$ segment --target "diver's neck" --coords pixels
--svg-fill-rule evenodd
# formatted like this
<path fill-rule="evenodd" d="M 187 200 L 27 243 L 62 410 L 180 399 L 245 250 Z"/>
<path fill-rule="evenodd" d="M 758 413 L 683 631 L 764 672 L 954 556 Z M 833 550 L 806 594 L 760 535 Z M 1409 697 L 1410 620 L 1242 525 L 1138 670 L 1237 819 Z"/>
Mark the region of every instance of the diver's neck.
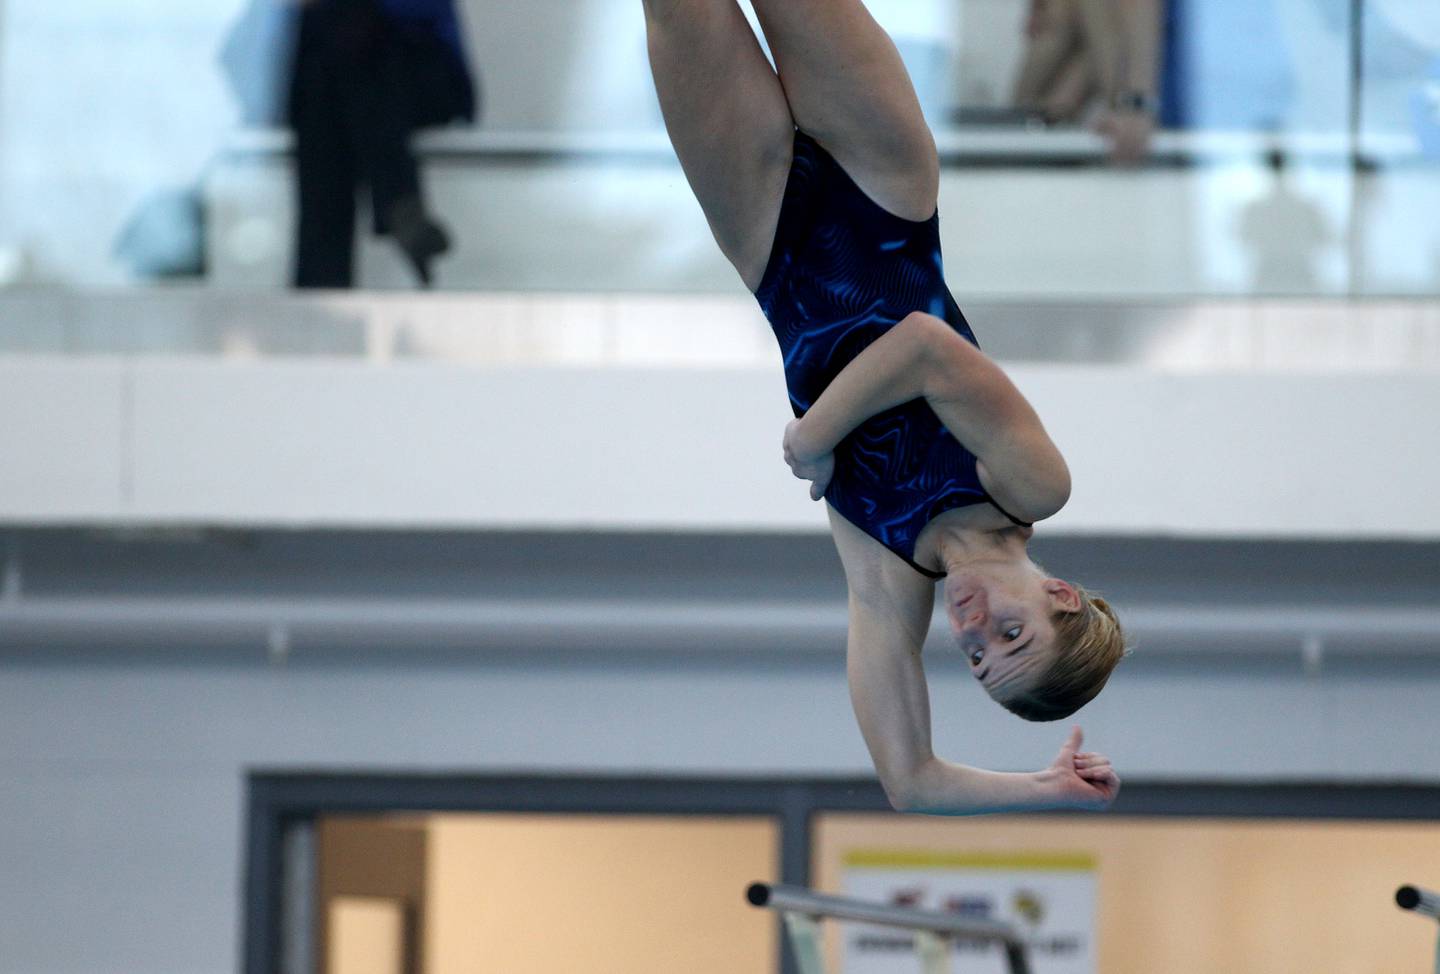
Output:
<path fill-rule="evenodd" d="M 945 532 L 936 539 L 936 554 L 948 575 L 972 570 L 988 562 L 1012 562 L 1018 560 L 1028 560 L 1028 541 L 1033 532 L 1030 528 L 1022 528 L 1017 526 L 993 531 L 954 530 Z"/>

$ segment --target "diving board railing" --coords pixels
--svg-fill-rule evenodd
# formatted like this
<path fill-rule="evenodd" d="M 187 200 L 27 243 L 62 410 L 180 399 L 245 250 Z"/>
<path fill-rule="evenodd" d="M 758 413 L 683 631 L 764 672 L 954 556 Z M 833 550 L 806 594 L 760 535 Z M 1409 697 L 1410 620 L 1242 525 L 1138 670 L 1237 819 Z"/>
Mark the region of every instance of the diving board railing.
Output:
<path fill-rule="evenodd" d="M 1440 921 L 1440 893 L 1435 892 L 1410 885 L 1400 887 L 1395 893 L 1396 904 L 1401 908 Z M 1440 974 L 1440 940 L 1437 941 L 1435 972 Z"/>
<path fill-rule="evenodd" d="M 801 974 L 826 974 L 821 950 L 819 921 L 826 919 L 867 923 L 913 931 L 925 974 L 949 974 L 950 941 L 959 940 L 1000 943 L 1006 955 L 1010 974 L 1029 974 L 1026 944 L 1009 923 L 965 918 L 943 913 L 893 906 L 816 893 L 800 887 L 754 883 L 747 889 L 747 899 L 752 905 L 777 911 L 783 916 Z"/>

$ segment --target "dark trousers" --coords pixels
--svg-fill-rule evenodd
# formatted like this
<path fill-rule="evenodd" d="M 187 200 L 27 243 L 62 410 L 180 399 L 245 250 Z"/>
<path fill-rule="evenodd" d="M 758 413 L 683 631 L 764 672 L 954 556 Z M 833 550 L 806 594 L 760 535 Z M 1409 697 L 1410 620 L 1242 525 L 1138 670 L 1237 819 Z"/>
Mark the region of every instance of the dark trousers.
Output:
<path fill-rule="evenodd" d="M 419 166 L 410 146 L 416 118 L 403 53 L 375 4 L 364 0 L 317 0 L 305 5 L 298 34 L 290 96 L 290 121 L 294 132 L 298 222 L 293 281 L 299 288 L 346 288 L 353 285 L 357 194 L 363 187 L 369 190 L 374 232 L 387 234 L 389 214 L 398 201 L 420 199 Z"/>

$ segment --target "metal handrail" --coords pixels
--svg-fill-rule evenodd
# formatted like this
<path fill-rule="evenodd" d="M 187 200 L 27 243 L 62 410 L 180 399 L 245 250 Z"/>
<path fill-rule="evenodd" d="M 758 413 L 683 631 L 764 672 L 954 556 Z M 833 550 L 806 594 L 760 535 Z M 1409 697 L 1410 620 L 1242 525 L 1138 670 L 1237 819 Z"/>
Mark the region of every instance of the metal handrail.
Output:
<path fill-rule="evenodd" d="M 1399 907 L 1440 921 L 1440 893 L 1438 893 L 1410 885 L 1399 887 L 1395 895 L 1396 902 Z"/>
<path fill-rule="evenodd" d="M 799 887 L 757 883 L 747 889 L 747 899 L 753 906 L 772 909 L 788 916 L 795 915 L 817 919 L 846 920 L 900 928 L 951 938 L 1000 943 L 1005 951 L 1011 974 L 1030 974 L 1025 942 L 1013 926 L 1005 922 L 981 920 L 937 912 L 898 907 L 818 893 Z"/>
<path fill-rule="evenodd" d="M 1395 900 L 1399 908 L 1440 921 L 1440 893 L 1424 889 L 1411 885 L 1405 885 L 1396 890 Z M 1440 974 L 1440 939 L 1437 940 L 1435 967 L 1436 974 Z"/>

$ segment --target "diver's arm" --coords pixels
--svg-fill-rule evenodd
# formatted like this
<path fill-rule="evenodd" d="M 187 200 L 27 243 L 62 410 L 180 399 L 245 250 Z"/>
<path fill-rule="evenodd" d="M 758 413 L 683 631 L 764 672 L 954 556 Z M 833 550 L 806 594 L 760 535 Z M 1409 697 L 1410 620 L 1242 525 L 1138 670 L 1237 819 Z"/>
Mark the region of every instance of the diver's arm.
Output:
<path fill-rule="evenodd" d="M 950 432 L 981 460 L 981 479 L 1007 510 L 1030 521 L 1054 515 L 1068 499 L 1070 488 L 1069 470 L 1032 407 L 997 364 L 938 317 L 918 312 L 905 317 L 841 370 L 808 412 L 787 431 L 786 454 L 798 476 L 804 464 L 831 453 L 844 437 L 871 416 L 916 398 L 924 398 Z"/>
<path fill-rule="evenodd" d="M 844 437 L 871 416 L 924 395 L 924 376 L 933 338 L 930 316 L 915 313 L 898 322 L 844 367 L 796 426 L 808 455 L 830 454 Z"/>
<path fill-rule="evenodd" d="M 1096 808 L 1108 803 L 1118 785 L 1108 761 L 1097 755 L 1077 755 L 1078 734 L 1051 767 L 1036 773 L 1001 773 L 942 761 L 933 753 L 928 688 L 920 656 L 933 608 L 933 585 L 832 511 L 832 529 L 845 566 L 850 589 L 850 624 L 847 651 L 847 669 L 853 708 L 885 793 L 896 810 L 939 815 L 961 815 L 1053 808 Z"/>
<path fill-rule="evenodd" d="M 1086 754 L 1083 764 L 1076 760 L 1081 737 L 1077 727 L 1052 766 L 1038 772 L 996 772 L 946 761 L 936 756 L 932 750 L 928 691 L 916 632 L 895 614 L 894 604 L 878 604 L 851 592 L 847 668 L 853 708 L 882 785 L 894 809 L 904 812 L 951 816 L 1064 808 L 1101 809 L 1108 805 L 1120 783 L 1107 759 Z"/>
<path fill-rule="evenodd" d="M 850 601 L 850 629 L 847 646 L 847 670 L 853 709 L 885 793 L 897 811 L 959 815 L 1047 807 L 1038 775 L 993 772 L 944 762 L 932 750 L 928 691 L 920 650 L 930 600 L 908 612 L 890 602 L 877 602 L 852 591 Z"/>

